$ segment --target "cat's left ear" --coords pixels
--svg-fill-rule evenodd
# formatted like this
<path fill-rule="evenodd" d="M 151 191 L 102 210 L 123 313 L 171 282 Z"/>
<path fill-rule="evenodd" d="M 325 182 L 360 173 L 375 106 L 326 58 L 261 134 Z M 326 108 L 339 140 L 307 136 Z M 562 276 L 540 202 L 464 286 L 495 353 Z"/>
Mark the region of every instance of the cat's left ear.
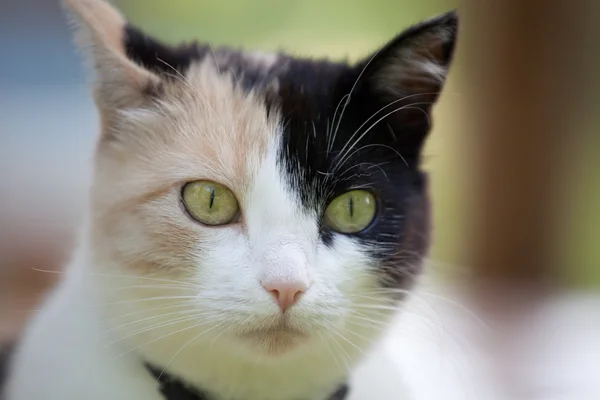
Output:
<path fill-rule="evenodd" d="M 458 25 L 458 17 L 455 11 L 434 18 L 407 29 L 372 56 L 357 66 L 357 74 L 361 74 L 356 95 L 361 98 L 363 107 L 372 115 L 377 113 L 375 120 L 380 118 L 392 128 L 398 141 L 397 146 L 408 156 L 417 156 L 425 137 L 430 129 L 430 113 L 432 106 L 437 100 L 445 83 L 454 51 Z"/>

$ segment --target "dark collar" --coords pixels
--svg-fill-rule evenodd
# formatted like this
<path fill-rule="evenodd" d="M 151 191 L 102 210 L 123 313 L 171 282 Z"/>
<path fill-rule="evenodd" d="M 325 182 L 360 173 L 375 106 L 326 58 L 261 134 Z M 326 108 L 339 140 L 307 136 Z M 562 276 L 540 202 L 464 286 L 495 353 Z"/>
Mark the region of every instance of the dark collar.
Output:
<path fill-rule="evenodd" d="M 198 389 L 185 384 L 184 382 L 158 368 L 156 368 L 146 363 L 148 369 L 160 384 L 160 390 L 166 400 L 215 400 L 214 398 Z M 349 389 L 347 385 L 343 385 L 327 400 L 342 400 L 346 399 Z"/>

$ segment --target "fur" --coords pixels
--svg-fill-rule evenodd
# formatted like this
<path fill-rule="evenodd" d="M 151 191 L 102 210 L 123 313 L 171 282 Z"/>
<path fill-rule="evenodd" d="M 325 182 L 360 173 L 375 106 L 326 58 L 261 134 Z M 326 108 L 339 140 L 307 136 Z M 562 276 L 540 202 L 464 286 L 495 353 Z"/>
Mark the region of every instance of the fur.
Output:
<path fill-rule="evenodd" d="M 295 58 L 284 54 L 267 54 L 200 45 L 166 46 L 128 24 L 122 15 L 102 0 L 66 0 L 67 10 L 73 18 L 79 43 L 93 66 L 95 97 L 102 123 L 96 154 L 88 220 L 81 236 L 81 246 L 60 285 L 28 327 L 18 349 L 8 387 L 8 400 L 83 398 L 94 400 L 160 400 L 155 381 L 142 366 L 147 361 L 223 399 L 265 400 L 322 399 L 350 378 L 351 399 L 397 399 L 404 389 L 382 344 L 405 294 L 416 285 L 429 244 L 429 209 L 426 177 L 419 167 L 422 146 L 430 129 L 430 111 L 439 94 L 449 66 L 457 28 L 457 16 L 452 12 L 407 30 L 370 57 L 355 65 Z M 241 209 L 240 222 L 218 227 L 203 226 L 189 217 L 181 204 L 181 185 L 201 179 L 216 181 L 233 190 Z M 339 194 L 357 187 L 371 191 L 377 198 L 377 218 L 365 231 L 345 235 L 334 232 L 321 222 L 326 205 Z M 300 282 L 308 288 L 293 308 L 282 314 L 261 281 Z M 374 369 L 361 370 L 357 365 L 373 365 L 382 384 L 367 386 Z"/>

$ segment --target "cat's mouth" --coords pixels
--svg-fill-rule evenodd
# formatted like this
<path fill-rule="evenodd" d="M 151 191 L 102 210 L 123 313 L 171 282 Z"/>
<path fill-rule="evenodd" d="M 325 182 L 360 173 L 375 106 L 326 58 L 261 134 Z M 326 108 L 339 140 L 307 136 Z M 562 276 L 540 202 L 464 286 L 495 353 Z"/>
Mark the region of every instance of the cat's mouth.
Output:
<path fill-rule="evenodd" d="M 290 327 L 268 327 L 270 328 L 259 329 L 243 332 L 241 336 L 249 338 L 258 338 L 281 337 L 304 337 L 308 336 L 307 333 Z"/>
<path fill-rule="evenodd" d="M 259 328 L 245 330 L 237 334 L 240 338 L 264 349 L 271 355 L 276 355 L 284 353 L 293 349 L 305 342 L 310 338 L 307 332 L 292 326 L 284 321 L 275 325 Z"/>

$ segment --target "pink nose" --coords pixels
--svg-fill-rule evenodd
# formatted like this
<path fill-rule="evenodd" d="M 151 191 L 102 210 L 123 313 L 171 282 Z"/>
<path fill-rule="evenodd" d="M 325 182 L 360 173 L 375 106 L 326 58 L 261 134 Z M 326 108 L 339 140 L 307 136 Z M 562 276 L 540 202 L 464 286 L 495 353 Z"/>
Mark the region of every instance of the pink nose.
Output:
<path fill-rule="evenodd" d="M 267 281 L 262 283 L 263 288 L 272 295 L 283 313 L 297 303 L 302 294 L 309 288 L 304 284 L 300 282 Z"/>

